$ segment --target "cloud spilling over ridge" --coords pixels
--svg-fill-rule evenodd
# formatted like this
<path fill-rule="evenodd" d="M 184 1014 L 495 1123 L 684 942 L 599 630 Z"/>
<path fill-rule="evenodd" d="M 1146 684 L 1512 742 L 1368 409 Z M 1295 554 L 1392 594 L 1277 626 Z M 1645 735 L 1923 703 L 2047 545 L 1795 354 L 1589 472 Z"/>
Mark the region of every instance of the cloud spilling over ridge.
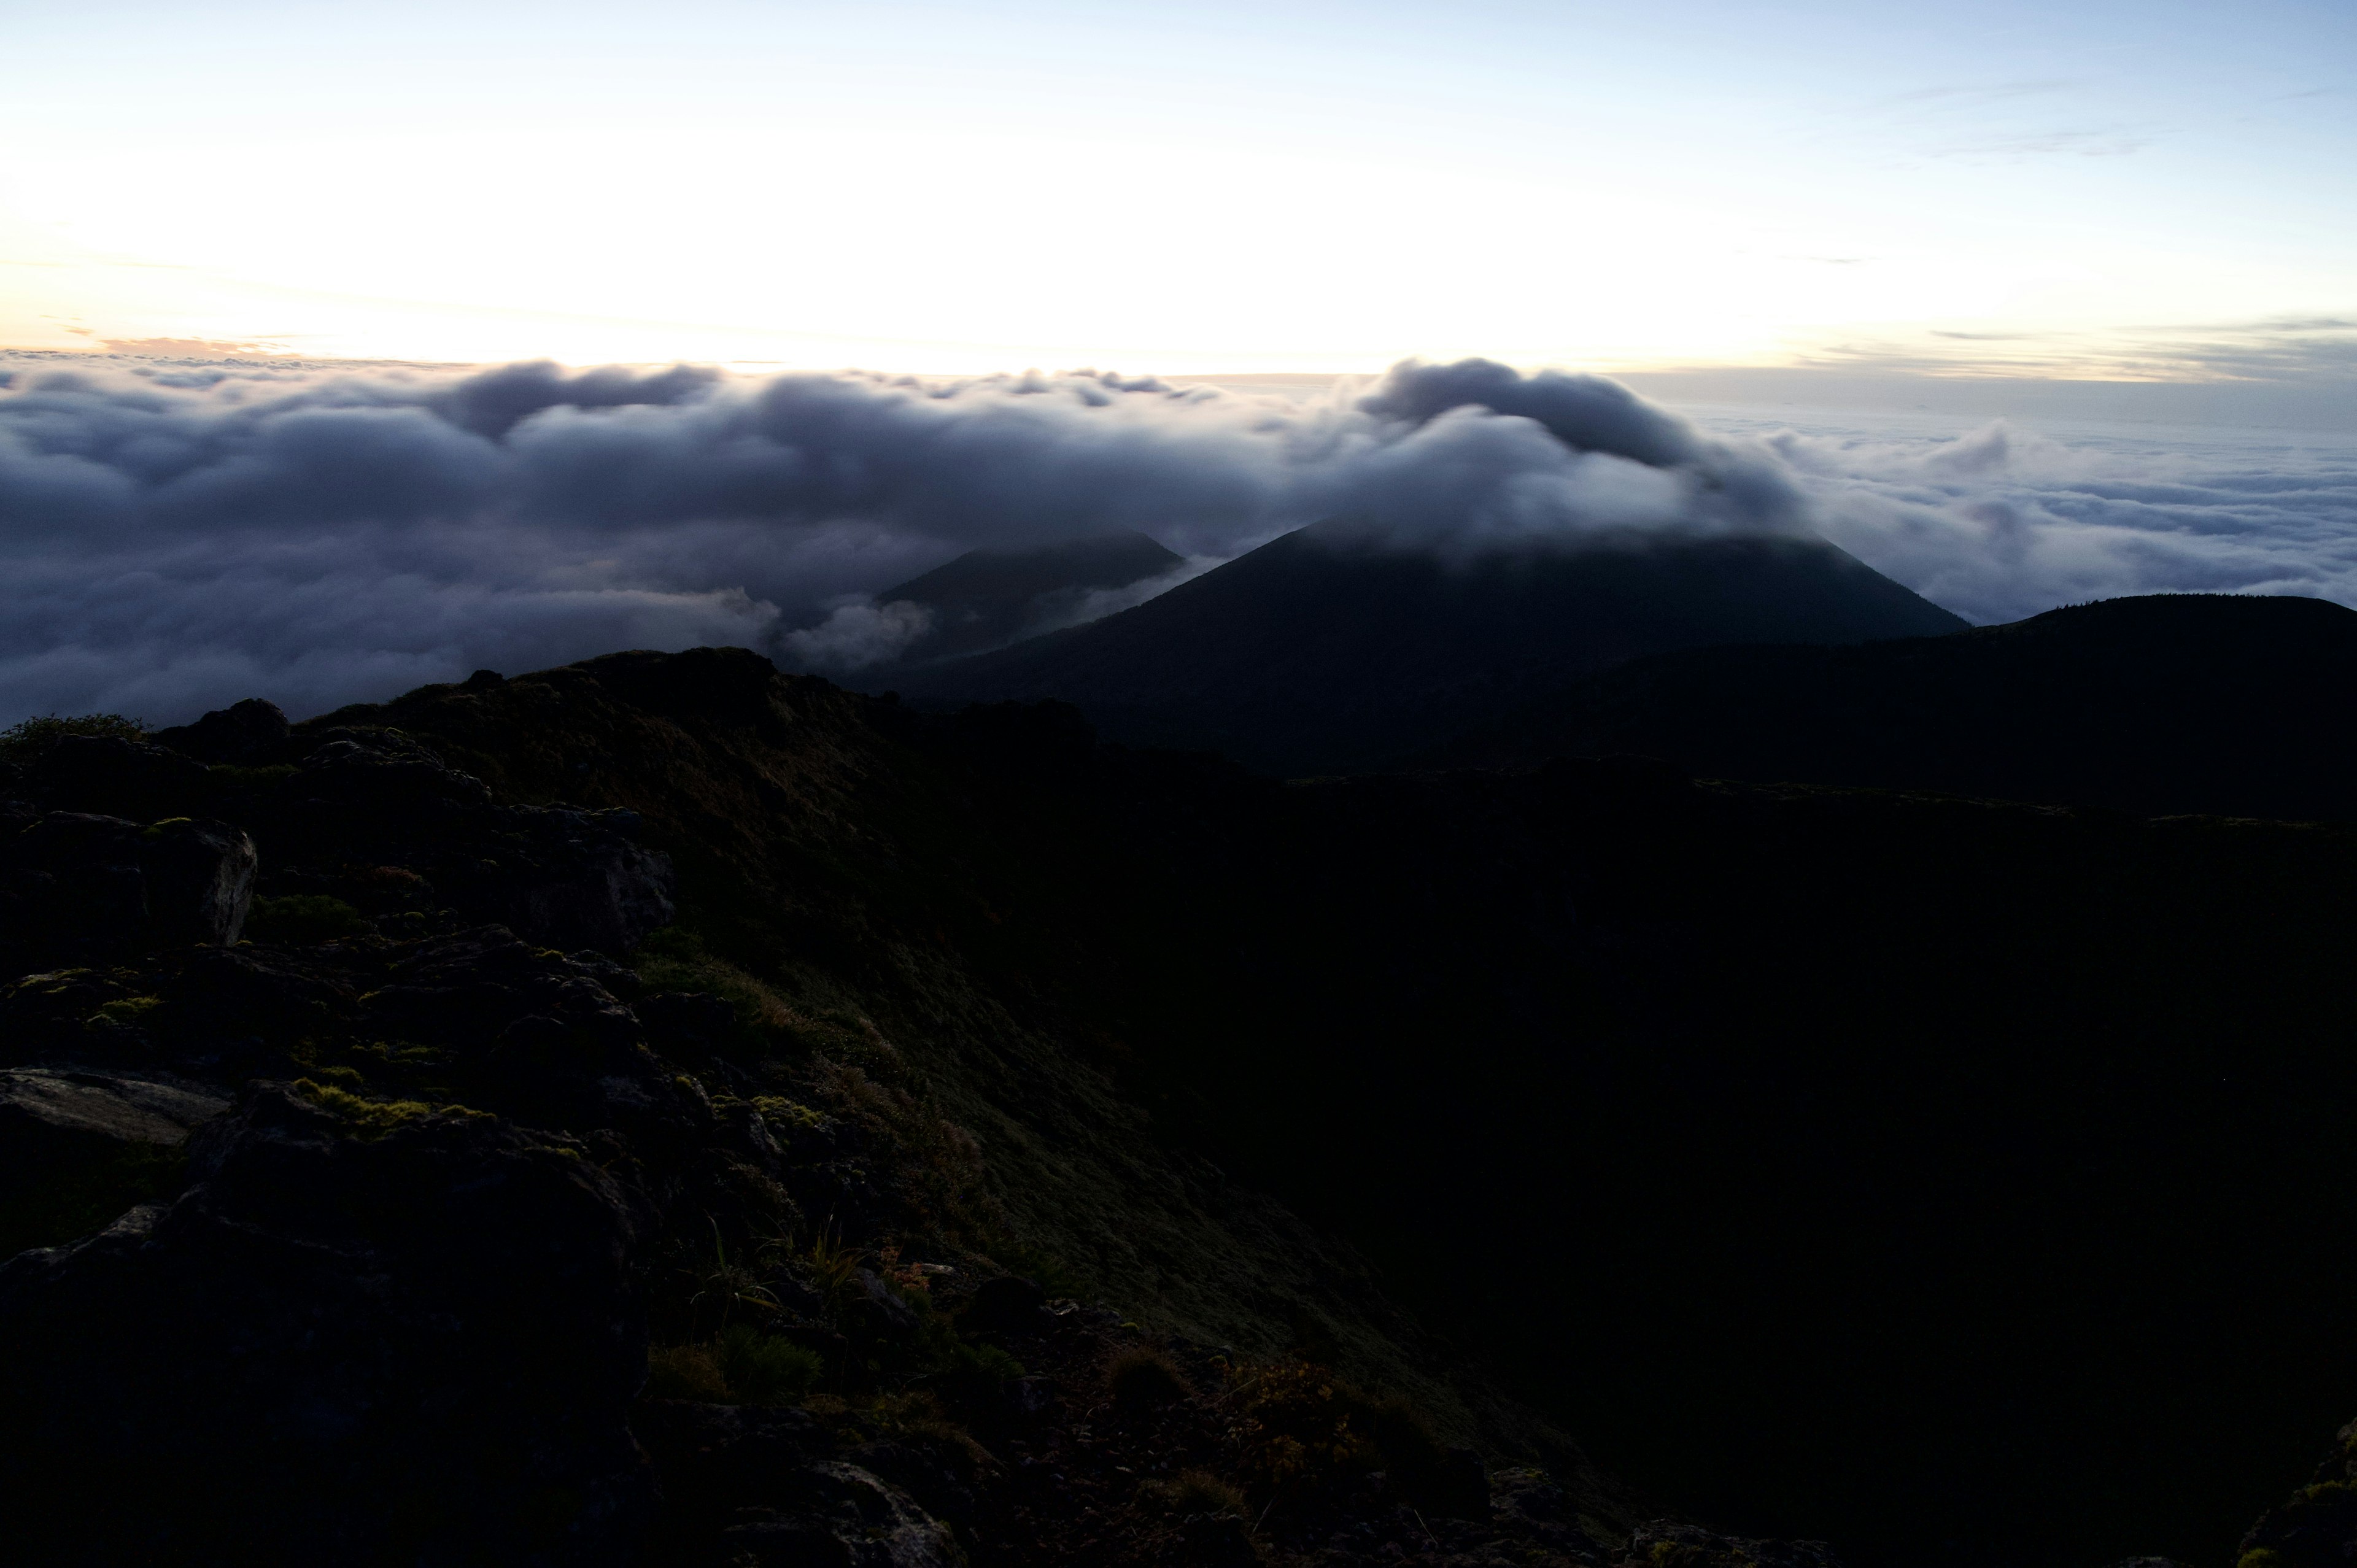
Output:
<path fill-rule="evenodd" d="M 1359 514 L 1384 542 L 1456 549 L 1537 544 L 1606 532 L 1799 527 L 1797 499 L 1772 456 L 1709 440 L 1601 381 L 1486 371 L 1554 423 L 1475 408 L 1426 384 L 1468 369 L 1403 366 L 1367 394 L 1304 407 L 1095 373 L 940 381 L 847 373 L 738 378 L 705 369 L 564 371 L 537 363 L 476 371 L 229 364 L 143 367 L 63 360 L 18 361 L 0 391 L 1 711 L 118 707 L 163 720 L 251 693 L 304 712 L 486 668 L 532 668 L 623 647 L 741 642 L 821 668 L 865 662 L 912 633 L 906 615 L 845 601 L 976 546 L 1038 543 L 1130 527 L 1192 556 L 1222 559 L 1320 516 Z M 1583 393 L 1608 415 L 1579 422 Z M 1654 429 L 1641 450 L 1624 432 Z"/>
<path fill-rule="evenodd" d="M 886 656 L 922 629 L 905 611 L 865 596 L 976 546 L 1018 546 L 1135 528 L 1205 566 L 1318 518 L 1355 516 L 1376 545 L 1453 552 L 1542 548 L 1598 538 L 1819 529 L 1881 568 L 1967 615 L 2001 619 L 2069 599 L 2162 587 L 2258 586 L 2357 597 L 2332 553 L 2348 524 L 2348 479 L 2316 471 L 2265 494 L 2263 472 L 2220 477 L 2190 459 L 2167 484 L 2109 477 L 2111 460 L 1996 431 L 1963 443 L 1866 442 L 1765 428 L 1712 433 L 1598 377 L 1415 362 L 1309 403 L 1091 372 L 943 380 L 846 372 L 740 377 L 695 367 L 565 371 L 538 363 L 477 371 L 17 358 L 0 367 L 0 724 L 31 712 L 116 709 L 167 722 L 250 694 L 306 713 L 490 667 L 514 672 L 631 646 L 751 645 L 804 668 L 845 669 Z M 1133 594 L 1095 595 L 1076 615 L 1124 608 Z"/>
<path fill-rule="evenodd" d="M 1809 496 L 1812 521 L 1822 534 L 1934 601 L 1986 624 L 2017 619 L 2072 602 L 2155 592 L 2245 592 L 2308 595 L 2357 607 L 2357 444 L 2344 438 L 2217 429 L 2157 435 L 2116 427 L 2083 429 L 2064 442 L 1998 420 L 1963 435 L 1749 429 L 1781 457 Z"/>

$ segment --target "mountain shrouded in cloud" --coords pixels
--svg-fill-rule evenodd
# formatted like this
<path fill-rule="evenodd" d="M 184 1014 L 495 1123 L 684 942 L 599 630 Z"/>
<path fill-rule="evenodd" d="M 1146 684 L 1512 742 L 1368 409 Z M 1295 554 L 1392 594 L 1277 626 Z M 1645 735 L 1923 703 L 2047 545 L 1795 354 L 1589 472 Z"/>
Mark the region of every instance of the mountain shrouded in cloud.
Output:
<path fill-rule="evenodd" d="M 790 635 L 787 647 L 799 652 L 843 623 L 863 624 L 855 612 L 912 628 L 913 639 L 895 639 L 889 651 L 904 661 L 934 660 L 987 650 L 1058 628 L 1092 620 L 1166 589 L 1190 569 L 1189 562 L 1142 533 L 1125 532 L 1025 549 L 972 551 L 940 567 L 877 594 L 872 604 L 844 607 L 817 629 Z"/>
<path fill-rule="evenodd" d="M 1222 752 L 1251 766 L 1283 774 L 1328 774 L 1383 767 L 1585 674 L 1649 652 L 1732 644 L 1835 643 L 1941 636 L 1967 625 L 1821 540 L 1782 537 L 1651 540 L 1635 548 L 1607 542 L 1578 552 L 1492 553 L 1469 560 L 1398 548 L 1383 533 L 1338 518 L 1291 533 L 1125 613 L 990 653 L 872 679 L 936 702 L 1061 699 L 1077 704 L 1111 739 Z"/>
<path fill-rule="evenodd" d="M 922 628 L 876 595 L 975 549 L 1015 551 L 1134 531 L 1206 565 L 1323 518 L 1349 515 L 1392 547 L 1459 560 L 1610 541 L 1823 534 L 1900 582 L 1977 619 L 2007 619 L 2071 599 L 2159 588 L 2263 589 L 2357 597 L 2357 564 L 2320 546 L 2357 497 L 2357 465 L 2313 456 L 2262 474 L 2234 456 L 2131 481 L 2078 453 L 2002 429 L 1972 441 L 1849 442 L 1781 430 L 1716 435 L 1603 379 L 1474 362 L 1400 365 L 1384 377 L 1304 403 L 1095 372 L 937 380 L 845 371 L 742 377 L 706 369 L 431 368 L 111 360 L 50 356 L 0 362 L 0 716 L 109 708 L 167 723 L 254 693 L 302 713 L 489 668 L 533 668 L 625 647 L 749 646 L 815 670 L 896 657 Z M 1079 607 L 1076 615 L 1123 607 L 1118 595 Z"/>

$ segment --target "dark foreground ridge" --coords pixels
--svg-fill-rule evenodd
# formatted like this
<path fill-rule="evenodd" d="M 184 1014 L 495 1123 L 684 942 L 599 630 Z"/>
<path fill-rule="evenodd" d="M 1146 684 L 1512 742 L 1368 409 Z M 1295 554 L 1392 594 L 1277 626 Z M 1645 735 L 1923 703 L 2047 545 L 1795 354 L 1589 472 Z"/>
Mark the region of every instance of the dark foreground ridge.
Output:
<path fill-rule="evenodd" d="M 2357 680 L 2357 612 L 2326 600 L 2284 596 L 2170 595 L 2125 598 L 2060 609 L 2009 625 L 1852 647 L 1728 647 L 1665 653 L 1583 679 L 1416 759 L 1422 767 L 1518 765 L 1554 756 L 1628 753 L 1664 757 L 1710 776 L 1917 789 L 2160 813 L 2200 811 L 2279 819 L 2357 821 L 2357 747 L 2345 717 Z"/>
<path fill-rule="evenodd" d="M 2357 1386 L 2343 1206 L 2357 839 L 2323 828 L 2113 815 L 1862 791 L 1716 785 L 1641 763 L 1282 785 L 1206 757 L 1120 750 L 1055 706 L 926 716 L 710 649 L 442 686 L 294 726 L 256 703 L 154 737 L 30 736 L 0 776 L 0 1157 L 10 1171 L 1 1282 L 0 1462 L 19 1558 L 54 1563 L 1607 1564 L 1670 1568 L 1822 1568 L 1831 1563 L 2105 1564 L 2156 1550 L 2204 1568 L 2340 1564 L 2357 1538 L 2343 1458 L 2272 1514 Z"/>

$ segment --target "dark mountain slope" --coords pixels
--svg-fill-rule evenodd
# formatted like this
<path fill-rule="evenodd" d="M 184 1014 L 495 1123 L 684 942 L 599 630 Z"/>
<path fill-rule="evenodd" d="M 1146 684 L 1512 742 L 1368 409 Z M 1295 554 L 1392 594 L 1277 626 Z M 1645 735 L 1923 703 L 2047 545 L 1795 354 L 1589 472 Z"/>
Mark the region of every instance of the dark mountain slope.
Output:
<path fill-rule="evenodd" d="M 903 652 L 903 662 L 924 662 L 1004 646 L 1077 610 L 1091 590 L 1121 588 L 1170 572 L 1184 564 L 1182 558 L 1140 532 L 1123 532 L 1019 550 L 976 550 L 877 595 L 877 603 L 910 602 L 931 610 L 933 618 L 925 635 Z"/>
<path fill-rule="evenodd" d="M 1627 763 L 1277 783 L 1202 758 L 1097 744 L 1068 708 L 985 708 L 942 717 L 778 675 L 751 654 L 629 655 L 428 689 L 247 740 L 225 722 L 185 743 L 214 767 L 120 741 L 4 776 L 5 935 L 34 969 L 5 993 L 10 1075 L 187 1072 L 240 1104 L 163 1219 L 2 1270 L 0 1398 L 71 1412 L 76 1443 L 127 1444 L 185 1491 L 220 1455 L 284 1456 L 285 1472 L 219 1462 L 231 1522 L 263 1481 L 306 1508 L 382 1507 L 412 1535 L 461 1511 L 581 1547 L 546 1562 L 615 1562 L 648 1494 L 636 1441 L 670 1470 L 736 1445 L 781 1551 L 793 1499 L 759 1487 L 882 1466 L 980 1532 L 960 1538 L 975 1567 L 1227 1562 L 1822 1563 L 1652 1537 L 1501 1384 L 1569 1422 L 1601 1456 L 1694 1514 L 1743 1532 L 1835 1539 L 1851 1563 L 2095 1568 L 2155 1550 L 2220 1562 L 2357 1392 L 2346 1149 L 2357 1139 L 2357 838 L 2273 823 L 2131 817 L 1893 793 L 1701 783 Z M 1577 1494 L 1566 1503 L 1501 1473 L 1492 1545 L 1419 1522 L 1382 1451 L 1339 1441 L 1319 1375 L 1274 1360 L 1290 1345 L 1408 1392 L 1494 1465 L 1540 1457 Z M 662 1369 L 715 1352 L 719 1245 L 783 1305 L 781 1320 L 826 1350 L 804 1415 L 630 1400 L 636 1280 Z M 363 1348 L 389 1319 L 403 1336 L 354 1372 L 418 1490 L 355 1487 L 332 1429 L 239 1447 L 250 1389 L 314 1343 Z M 1125 1413 L 1102 1369 L 1137 1339 L 1117 1315 L 907 1320 L 911 1261 L 956 1268 L 931 1288 L 943 1315 L 1008 1262 L 1187 1336 L 1180 1416 Z M 208 902 L 191 856 L 231 867 L 241 833 L 272 903 L 250 949 L 147 932 Z M 266 1355 L 188 1360 L 170 1348 L 239 1344 L 221 1248 L 279 1249 L 338 1296 L 265 1290 Z M 1153 1455 L 1179 1454 L 1245 1488 L 1248 1515 L 1224 1538 L 1163 1503 Z M 479 1180 L 569 1227 L 502 1250 Z M 155 1427 L 106 1423 L 107 1399 L 181 1402 L 178 1466 Z M 819 1227 L 904 1285 L 820 1273 Z M 999 1469 L 974 1458 L 912 1402 L 931 1397 L 987 1440 Z M 417 1400 L 383 1398 L 382 1354 L 434 1369 Z M 978 1343 L 1011 1347 L 1054 1387 L 1006 1385 Z M 1269 1423 L 1329 1412 L 1317 1454 L 1277 1444 Z M 71 1467 L 54 1442 L 0 1444 L 0 1463 Z M 109 1520 L 178 1494 L 154 1484 L 114 1498 Z M 469 1349 L 449 1326 L 486 1313 L 501 1332 Z M 791 1251 L 763 1251 L 767 1228 L 799 1226 Z"/>
<path fill-rule="evenodd" d="M 1557 755 L 1650 754 L 1714 776 L 1922 789 L 2011 799 L 2098 804 L 2142 813 L 2201 811 L 2298 820 L 2357 818 L 2357 613 L 2328 601 L 2288 596 L 2160 596 L 2101 602 L 1947 637 L 1837 648 L 1722 648 L 1663 654 L 1586 678 L 1427 755 L 1424 766 L 1499 765 Z"/>
<path fill-rule="evenodd" d="M 2357 1363 L 2334 1325 L 2357 1304 L 2357 1265 L 2307 1242 L 2342 1223 L 2333 1168 L 2357 1122 L 2341 1036 L 2357 1000 L 2342 955 L 2357 936 L 2357 844 L 2331 832 L 2105 816 L 1857 792 L 1695 787 L 1674 774 L 1591 765 L 1502 775 L 1275 785 L 1209 762 L 1105 749 L 1053 709 L 931 717 L 796 687 L 783 728 L 685 662 L 633 656 L 523 682 L 504 703 L 425 693 L 392 710 L 515 790 L 635 804 L 681 861 L 684 918 L 794 997 L 842 996 L 878 1026 L 941 1106 L 978 1134 L 1009 1215 L 1113 1289 L 1230 1337 L 1309 1307 L 1370 1367 L 1404 1367 L 1371 1309 L 1315 1294 L 1325 1264 L 1266 1262 L 1283 1232 L 1224 1255 L 1129 1138 L 1145 1127 L 1275 1191 L 1374 1254 L 1390 1291 L 1641 1483 L 1746 1531 L 1833 1537 L 1867 1563 L 2100 1563 L 2141 1549 L 2213 1558 L 2348 1402 Z M 581 722 L 608 704 L 670 716 L 608 736 Z M 690 768 L 663 725 L 725 748 Z M 526 728 L 540 693 L 577 693 Z"/>
<path fill-rule="evenodd" d="M 1376 765 L 1430 745 L 1478 717 L 1504 711 L 1578 674 L 1647 653 L 1706 644 L 1770 640 L 1839 642 L 1941 633 L 1965 624 L 1820 541 L 1734 539 L 1566 552 L 1528 552 L 1456 560 L 1387 547 L 1340 521 L 1301 529 L 1135 608 L 1092 624 L 903 678 L 901 691 L 930 702 L 1055 698 L 1073 703 L 1111 736 L 1130 742 L 1219 750 L 1257 768 L 1282 774 L 1346 771 Z"/>

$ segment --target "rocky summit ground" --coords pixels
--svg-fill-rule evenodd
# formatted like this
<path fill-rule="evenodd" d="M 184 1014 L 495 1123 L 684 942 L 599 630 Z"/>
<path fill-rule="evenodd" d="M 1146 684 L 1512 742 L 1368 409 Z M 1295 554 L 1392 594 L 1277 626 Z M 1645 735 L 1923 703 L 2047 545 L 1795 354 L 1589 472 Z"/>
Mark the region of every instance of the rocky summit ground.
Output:
<path fill-rule="evenodd" d="M 10 1171 L 0 1313 L 13 1344 L 0 1438 L 16 1561 L 52 1563 L 1243 1563 L 1273 1561 L 1602 1563 L 1616 1532 L 1537 1469 L 1486 1471 L 1403 1397 L 1365 1394 L 1329 1368 L 1273 1348 L 1211 1347 L 1045 1288 L 1020 1270 L 1059 1277 L 1011 1229 L 974 1140 L 942 1116 L 869 1017 L 806 1013 L 714 958 L 676 924 L 679 874 L 632 811 L 506 802 L 414 736 L 383 725 L 290 725 L 258 703 L 164 735 L 37 733 L 8 767 L 0 923 L 7 948 L 0 1151 Z"/>
<path fill-rule="evenodd" d="M 749 654 L 618 657 L 511 682 L 491 675 L 295 726 L 261 703 L 157 734 L 110 723 L 19 726 L 0 766 L 0 1477 L 11 1561 L 64 1564 L 1200 1565 L 1361 1564 L 1833 1568 L 1834 1547 L 1730 1537 L 1663 1518 L 1392 1301 L 1358 1252 L 1154 1129 L 1088 1005 L 1096 951 L 1020 913 L 1026 866 L 996 862 L 974 757 L 1061 741 L 1054 714 L 967 730 L 776 674 Z M 2241 1568 L 2320 1568 L 2357 1551 L 2344 1454 L 2244 1541 Z"/>

